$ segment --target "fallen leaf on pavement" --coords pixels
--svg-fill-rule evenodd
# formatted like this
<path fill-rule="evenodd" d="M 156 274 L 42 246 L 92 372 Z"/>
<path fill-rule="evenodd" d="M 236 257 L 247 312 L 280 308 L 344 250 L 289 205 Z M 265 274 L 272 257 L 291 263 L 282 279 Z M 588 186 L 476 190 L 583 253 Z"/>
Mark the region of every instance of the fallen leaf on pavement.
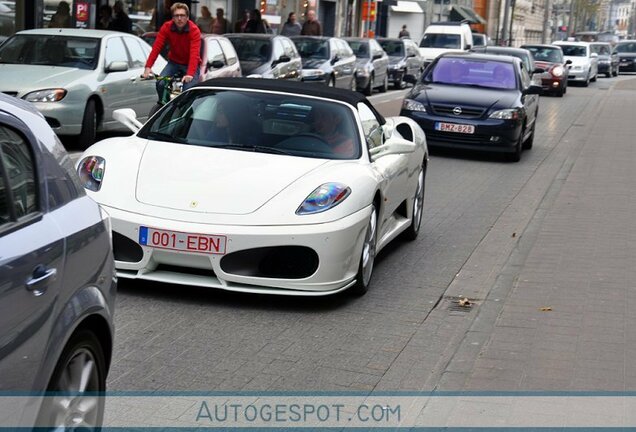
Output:
<path fill-rule="evenodd" d="M 549 307 L 542 307 L 541 306 L 540 311 L 552 311 L 552 308 L 548 306 Z"/>

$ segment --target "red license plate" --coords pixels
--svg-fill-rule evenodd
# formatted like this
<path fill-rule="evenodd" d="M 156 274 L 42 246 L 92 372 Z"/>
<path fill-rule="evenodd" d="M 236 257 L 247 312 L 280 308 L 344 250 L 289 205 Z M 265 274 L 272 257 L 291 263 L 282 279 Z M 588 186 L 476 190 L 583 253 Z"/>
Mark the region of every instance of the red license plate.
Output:
<path fill-rule="evenodd" d="M 472 125 L 456 124 L 437 122 L 435 124 L 435 129 L 439 131 L 446 132 L 451 132 L 467 134 L 474 134 L 476 128 Z"/>
<path fill-rule="evenodd" d="M 175 231 L 164 230 L 143 226 L 139 226 L 139 243 L 142 245 L 162 249 L 209 254 L 225 254 L 227 240 L 226 236 L 218 235 L 188 233 Z"/>

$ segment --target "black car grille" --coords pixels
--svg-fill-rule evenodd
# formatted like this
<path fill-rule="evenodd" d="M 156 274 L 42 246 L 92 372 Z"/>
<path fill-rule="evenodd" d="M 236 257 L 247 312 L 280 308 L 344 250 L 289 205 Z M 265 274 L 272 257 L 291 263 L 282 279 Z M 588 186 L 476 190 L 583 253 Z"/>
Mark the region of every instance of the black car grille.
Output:
<path fill-rule="evenodd" d="M 435 142 L 450 142 L 460 144 L 478 144 L 489 143 L 490 139 L 490 135 L 468 134 L 457 133 L 447 132 L 440 132 L 432 130 L 427 130 L 426 133 L 427 140 Z"/>
<path fill-rule="evenodd" d="M 446 116 L 456 118 L 480 118 L 483 114 L 485 110 L 482 108 L 474 108 L 455 105 L 432 105 L 433 110 L 435 115 Z M 461 112 L 458 116 L 453 112 L 457 108 L 461 108 Z"/>

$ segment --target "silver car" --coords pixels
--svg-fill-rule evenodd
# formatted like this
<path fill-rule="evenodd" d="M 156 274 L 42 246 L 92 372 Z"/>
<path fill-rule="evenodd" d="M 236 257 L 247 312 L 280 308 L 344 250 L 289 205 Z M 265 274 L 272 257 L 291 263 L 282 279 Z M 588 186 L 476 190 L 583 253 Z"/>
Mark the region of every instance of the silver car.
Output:
<path fill-rule="evenodd" d="M 136 36 L 118 32 L 81 29 L 38 29 L 18 32 L 0 46 L 0 92 L 32 102 L 45 117 L 49 124 L 58 135 L 77 135 L 81 146 L 87 147 L 95 141 L 96 132 L 121 128 L 121 124 L 112 119 L 112 112 L 119 108 L 132 108 L 141 113 L 148 113 L 158 99 L 154 81 L 140 79 L 151 46 Z M 152 70 L 159 73 L 167 63 L 159 57 Z"/>
<path fill-rule="evenodd" d="M 95 392 L 104 392 L 113 343 L 113 315 L 116 287 L 109 218 L 85 192 L 68 155 L 44 119 L 30 103 L 0 94 L 0 393 L 7 395 L 65 391 L 67 395 L 54 398 L 16 398 L 11 410 L 4 403 L 0 415 L 3 426 L 28 426 L 36 424 L 49 427 L 87 427 L 100 425 L 103 414 L 103 397 L 95 398 Z M 98 178 L 103 167 L 97 162 L 89 174 Z"/>
<path fill-rule="evenodd" d="M 556 41 L 553 44 L 561 47 L 565 60 L 571 60 L 571 65 L 568 74 L 568 82 L 581 82 L 586 87 L 592 82 L 597 81 L 598 67 L 598 54 L 592 51 L 589 42 Z"/>

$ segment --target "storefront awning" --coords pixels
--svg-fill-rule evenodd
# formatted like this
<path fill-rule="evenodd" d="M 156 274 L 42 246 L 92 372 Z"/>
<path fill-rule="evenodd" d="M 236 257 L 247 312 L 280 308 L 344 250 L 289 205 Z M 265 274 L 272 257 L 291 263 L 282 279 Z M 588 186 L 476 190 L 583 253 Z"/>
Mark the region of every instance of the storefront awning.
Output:
<path fill-rule="evenodd" d="M 423 13 L 422 9 L 418 3 L 410 1 L 404 1 L 398 0 L 396 5 L 391 6 L 391 12 L 412 13 Z"/>
<path fill-rule="evenodd" d="M 466 20 L 473 24 L 485 24 L 488 22 L 480 16 L 472 9 L 468 7 L 459 5 L 453 5 L 451 9 L 450 16 L 450 21 L 459 21 Z"/>

